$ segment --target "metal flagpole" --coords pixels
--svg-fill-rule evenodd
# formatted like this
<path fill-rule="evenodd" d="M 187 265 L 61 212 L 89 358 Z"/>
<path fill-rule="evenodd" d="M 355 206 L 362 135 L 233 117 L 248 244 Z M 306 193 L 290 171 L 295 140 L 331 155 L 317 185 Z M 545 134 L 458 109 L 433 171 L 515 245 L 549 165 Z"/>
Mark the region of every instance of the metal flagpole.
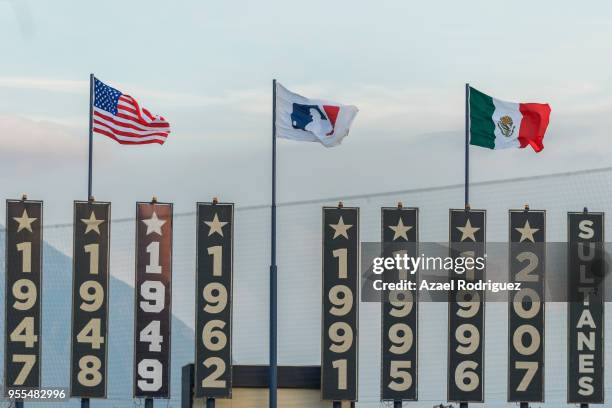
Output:
<path fill-rule="evenodd" d="M 277 276 L 276 253 L 276 79 L 273 79 L 272 130 L 272 192 L 271 215 L 271 254 L 270 277 L 270 303 L 269 316 L 270 320 L 269 325 L 269 408 L 277 408 Z"/>
<path fill-rule="evenodd" d="M 465 207 L 467 208 L 469 205 L 469 129 L 469 114 L 470 116 L 469 107 L 469 97 L 470 93 L 469 88 L 469 83 L 466 83 L 465 86 Z"/>
<path fill-rule="evenodd" d="M 89 153 L 88 176 L 88 201 L 93 201 L 92 186 L 92 174 L 93 136 L 93 115 L 94 93 L 94 75 L 92 72 L 90 75 L 90 96 L 89 119 Z M 89 398 L 81 398 L 81 408 L 90 408 L 90 402 Z"/>
<path fill-rule="evenodd" d="M 469 209 L 469 83 L 466 83 L 465 86 L 465 203 L 464 203 L 466 211 Z M 459 408 L 468 408 L 468 402 L 460 402 Z"/>
<path fill-rule="evenodd" d="M 93 143 L 93 115 L 94 93 L 94 75 L 92 72 L 90 75 L 90 97 L 89 120 L 89 156 L 88 179 L 88 199 L 92 197 L 92 177 Z"/>

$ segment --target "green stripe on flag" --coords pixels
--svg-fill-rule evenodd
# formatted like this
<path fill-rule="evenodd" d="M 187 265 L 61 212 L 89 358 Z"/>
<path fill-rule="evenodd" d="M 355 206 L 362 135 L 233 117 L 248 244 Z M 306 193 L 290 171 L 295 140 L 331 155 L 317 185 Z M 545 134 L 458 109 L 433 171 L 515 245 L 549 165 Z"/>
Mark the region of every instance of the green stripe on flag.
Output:
<path fill-rule="evenodd" d="M 470 144 L 492 149 L 495 149 L 495 125 L 492 119 L 493 114 L 495 110 L 495 106 L 491 97 L 471 87 L 470 88 Z"/>

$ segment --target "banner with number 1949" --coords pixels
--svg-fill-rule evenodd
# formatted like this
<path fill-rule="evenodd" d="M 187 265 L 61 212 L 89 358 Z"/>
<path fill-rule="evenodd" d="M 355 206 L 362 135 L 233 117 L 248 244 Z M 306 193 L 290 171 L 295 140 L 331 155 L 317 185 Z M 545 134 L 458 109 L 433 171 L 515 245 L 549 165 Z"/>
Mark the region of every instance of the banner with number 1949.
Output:
<path fill-rule="evenodd" d="M 135 332 L 134 379 L 134 396 L 149 398 L 170 398 L 170 373 L 171 299 L 172 231 L 172 222 L 173 208 L 171 203 L 152 202 L 148 203 L 138 202 L 136 212 L 136 267 L 135 290 Z"/>

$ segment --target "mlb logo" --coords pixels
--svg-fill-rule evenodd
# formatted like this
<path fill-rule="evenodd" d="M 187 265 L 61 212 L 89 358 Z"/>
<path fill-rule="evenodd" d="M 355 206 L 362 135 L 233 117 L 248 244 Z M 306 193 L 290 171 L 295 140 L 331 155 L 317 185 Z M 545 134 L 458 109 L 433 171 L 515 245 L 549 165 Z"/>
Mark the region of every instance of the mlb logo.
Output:
<path fill-rule="evenodd" d="M 316 134 L 329 136 L 333 134 L 336 121 L 340 108 L 339 106 L 323 105 L 321 106 L 317 105 L 293 103 L 292 106 L 291 121 L 293 129 L 308 131 Z"/>
<path fill-rule="evenodd" d="M 299 141 L 318 142 L 327 147 L 338 146 L 348 134 L 353 120 L 358 112 L 357 107 L 350 105 L 344 105 L 330 101 L 325 101 L 317 99 L 309 99 L 289 91 L 281 85 L 276 83 L 275 107 L 276 115 L 274 124 L 276 137 Z"/>

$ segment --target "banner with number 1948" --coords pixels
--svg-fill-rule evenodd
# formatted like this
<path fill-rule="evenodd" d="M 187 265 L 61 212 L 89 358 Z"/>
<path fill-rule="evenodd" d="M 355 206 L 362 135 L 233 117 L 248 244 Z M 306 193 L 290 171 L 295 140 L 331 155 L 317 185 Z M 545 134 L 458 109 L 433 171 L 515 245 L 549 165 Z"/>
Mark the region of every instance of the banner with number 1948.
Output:
<path fill-rule="evenodd" d="M 110 216 L 111 204 L 107 202 L 83 201 L 75 201 L 74 208 L 73 274 L 72 305 L 71 366 L 70 385 L 70 397 L 91 398 L 106 398 L 107 382 L 108 318 L 109 260 L 110 244 Z"/>

